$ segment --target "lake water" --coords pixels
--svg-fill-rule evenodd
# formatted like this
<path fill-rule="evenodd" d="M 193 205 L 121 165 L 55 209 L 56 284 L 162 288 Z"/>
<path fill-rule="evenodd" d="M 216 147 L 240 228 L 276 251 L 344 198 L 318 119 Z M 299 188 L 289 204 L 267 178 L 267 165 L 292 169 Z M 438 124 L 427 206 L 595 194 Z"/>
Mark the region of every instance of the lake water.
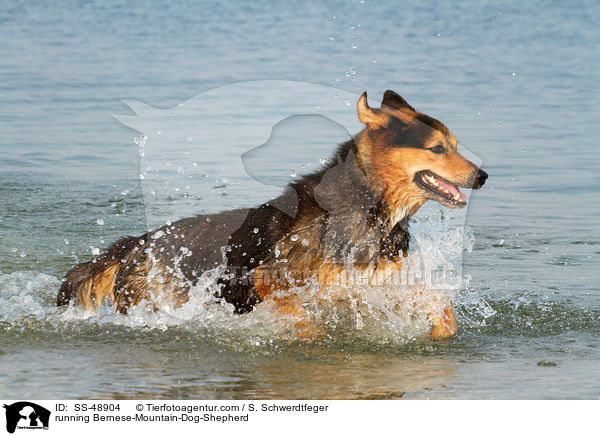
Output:
<path fill-rule="evenodd" d="M 600 8 L 595 2 L 556 3 L 503 1 L 400 5 L 394 2 L 304 2 L 293 7 L 283 2 L 189 4 L 67 1 L 55 6 L 39 2 L 0 4 L 0 267 L 0 397 L 21 398 L 469 398 L 588 399 L 600 397 L 600 216 L 598 131 Z M 456 337 L 435 344 L 423 337 L 423 325 L 382 317 L 360 308 L 343 311 L 328 323 L 328 337 L 318 341 L 299 340 L 285 333 L 266 309 L 239 317 L 210 301 L 210 278 L 198 286 L 190 303 L 178 311 L 88 314 L 74 308 L 54 307 L 55 295 L 65 271 L 125 234 L 137 235 L 172 217 L 259 204 L 275 195 L 292 172 L 311 169 L 348 133 L 357 133 L 353 98 L 367 89 L 372 106 L 391 87 L 420 110 L 446 122 L 463 147 L 479 158 L 490 177 L 483 189 L 472 193 L 464 215 L 431 205 L 419 212 L 412 225 L 423 253 L 428 234 L 443 257 L 460 250 L 463 280 L 455 296 L 460 329 Z M 326 117 L 291 118 L 265 138 L 280 116 L 320 114 L 319 104 L 335 107 Z M 140 133 L 125 126 L 148 123 L 147 146 L 140 157 Z M 191 175 L 188 185 L 164 187 L 177 174 Z M 302 107 L 304 95 L 319 101 L 311 111 Z M 133 114 L 121 101 L 138 113 L 137 119 L 112 116 Z M 151 130 L 166 119 L 167 131 Z M 280 91 L 282 82 L 296 91 Z M 193 120 L 182 115 L 204 113 Z M 139 102 L 161 110 L 148 111 Z"/>

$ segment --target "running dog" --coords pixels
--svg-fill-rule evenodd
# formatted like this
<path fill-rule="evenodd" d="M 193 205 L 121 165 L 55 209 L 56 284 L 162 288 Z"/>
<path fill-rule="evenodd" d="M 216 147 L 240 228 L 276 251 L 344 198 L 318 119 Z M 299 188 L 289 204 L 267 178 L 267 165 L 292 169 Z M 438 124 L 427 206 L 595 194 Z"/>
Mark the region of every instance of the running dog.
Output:
<path fill-rule="evenodd" d="M 181 219 L 138 237 L 125 237 L 114 244 L 101 257 L 78 265 L 68 272 L 58 293 L 57 305 L 73 302 L 90 310 L 97 310 L 105 303 L 122 313 L 144 300 L 180 306 L 188 300 L 188 291 L 205 271 L 221 267 L 219 298 L 233 305 L 237 313 L 249 312 L 262 301 L 271 300 L 281 311 L 299 318 L 298 325 L 310 327 L 310 321 L 295 291 L 308 283 L 323 289 L 338 283 L 349 267 L 359 275 L 368 277 L 396 272 L 408 253 L 410 238 L 408 230 L 409 219 L 428 200 L 434 200 L 449 208 L 465 208 L 466 196 L 459 188 L 481 188 L 489 175 L 457 152 L 457 140 L 443 123 L 416 110 L 395 92 L 387 90 L 379 109 L 369 107 L 365 91 L 357 102 L 358 118 L 366 127 L 338 148 L 333 158 L 318 171 L 290 183 L 280 196 L 257 207 Z M 430 336 L 435 339 L 452 336 L 458 328 L 451 303 L 446 300 L 440 310 L 425 314 L 432 325 Z"/>

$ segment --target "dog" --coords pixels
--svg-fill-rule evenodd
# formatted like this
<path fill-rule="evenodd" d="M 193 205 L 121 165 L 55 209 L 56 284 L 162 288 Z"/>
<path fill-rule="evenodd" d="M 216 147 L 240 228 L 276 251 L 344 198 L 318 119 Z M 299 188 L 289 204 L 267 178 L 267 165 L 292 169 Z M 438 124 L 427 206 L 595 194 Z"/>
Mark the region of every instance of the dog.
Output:
<path fill-rule="evenodd" d="M 481 188 L 489 175 L 457 152 L 457 139 L 443 123 L 416 110 L 395 92 L 388 90 L 384 94 L 380 108 L 371 108 L 364 92 L 357 102 L 357 115 L 364 129 L 339 147 L 333 158 L 318 171 L 291 182 L 280 196 L 257 207 L 181 219 L 138 237 L 125 237 L 115 243 L 100 257 L 76 266 L 68 272 L 58 293 L 57 305 L 73 303 L 95 311 L 105 303 L 122 313 L 143 301 L 167 303 L 177 307 L 189 300 L 188 292 L 204 272 L 224 266 L 218 280 L 220 290 L 217 296 L 234 307 L 237 314 L 251 311 L 261 302 L 269 300 L 283 313 L 297 317 L 299 329 L 310 329 L 310 320 L 296 290 L 309 283 L 323 290 L 340 282 L 349 267 L 360 276 L 387 275 L 399 269 L 410 248 L 409 219 L 428 200 L 434 200 L 449 208 L 465 208 L 466 196 L 459 188 Z M 431 325 L 430 336 L 435 340 L 455 335 L 457 324 L 451 301 L 444 301 L 441 310 L 425 314 Z"/>

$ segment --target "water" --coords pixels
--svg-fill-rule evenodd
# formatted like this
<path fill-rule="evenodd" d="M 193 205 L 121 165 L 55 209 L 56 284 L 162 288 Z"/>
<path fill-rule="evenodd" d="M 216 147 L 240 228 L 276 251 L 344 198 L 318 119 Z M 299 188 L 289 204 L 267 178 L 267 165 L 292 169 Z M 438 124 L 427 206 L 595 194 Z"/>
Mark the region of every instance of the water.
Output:
<path fill-rule="evenodd" d="M 294 8 L 266 3 L 190 4 L 68 2 L 55 6 L 37 3 L 1 3 L 0 131 L 0 397 L 81 398 L 599 398 L 600 394 L 600 267 L 597 125 L 599 86 L 597 79 L 600 8 L 592 2 L 561 4 L 505 2 L 399 6 L 359 1 L 348 3 L 309 2 Z M 462 253 L 462 283 L 455 300 L 460 327 L 457 337 L 436 344 L 425 340 L 419 319 L 391 321 L 361 302 L 327 319 L 329 338 L 316 341 L 298 340 L 264 308 L 240 318 L 210 299 L 210 276 L 195 291 L 192 304 L 174 312 L 90 315 L 74 309 L 53 307 L 59 280 L 70 267 L 125 234 L 140 234 L 167 215 L 258 204 L 276 192 L 284 174 L 280 168 L 260 174 L 271 184 L 258 190 L 236 180 L 242 153 L 264 144 L 251 142 L 242 150 L 221 149 L 235 157 L 227 168 L 216 154 L 203 157 L 189 194 L 148 200 L 149 185 L 139 180 L 141 160 L 135 132 L 112 119 L 112 114 L 132 114 L 119 100 L 138 100 L 167 111 L 212 89 L 240 82 L 269 79 L 314 83 L 356 95 L 367 89 L 372 103 L 388 88 L 396 90 L 417 108 L 444 121 L 464 146 L 481 158 L 490 177 L 483 190 L 472 193 L 466 213 L 467 233 L 473 248 Z M 437 219 L 434 204 L 419 214 L 413 228 L 432 228 L 450 244 L 438 246 L 444 256 L 463 246 L 453 227 Z M 292 155 L 293 143 L 282 133 L 271 143 Z M 319 136 L 307 128 L 307 142 L 314 146 Z M 312 155 L 314 165 L 330 151 Z M 344 130 L 316 130 L 342 135 Z"/>

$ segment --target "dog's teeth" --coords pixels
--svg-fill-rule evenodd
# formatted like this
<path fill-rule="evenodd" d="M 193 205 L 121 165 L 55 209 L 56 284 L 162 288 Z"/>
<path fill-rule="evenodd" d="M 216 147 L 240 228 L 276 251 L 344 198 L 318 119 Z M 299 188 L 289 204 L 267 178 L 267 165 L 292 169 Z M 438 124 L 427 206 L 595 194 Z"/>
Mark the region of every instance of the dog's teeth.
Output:
<path fill-rule="evenodd" d="M 455 201 L 459 201 L 460 199 L 460 193 L 458 193 L 453 197 Z"/>

